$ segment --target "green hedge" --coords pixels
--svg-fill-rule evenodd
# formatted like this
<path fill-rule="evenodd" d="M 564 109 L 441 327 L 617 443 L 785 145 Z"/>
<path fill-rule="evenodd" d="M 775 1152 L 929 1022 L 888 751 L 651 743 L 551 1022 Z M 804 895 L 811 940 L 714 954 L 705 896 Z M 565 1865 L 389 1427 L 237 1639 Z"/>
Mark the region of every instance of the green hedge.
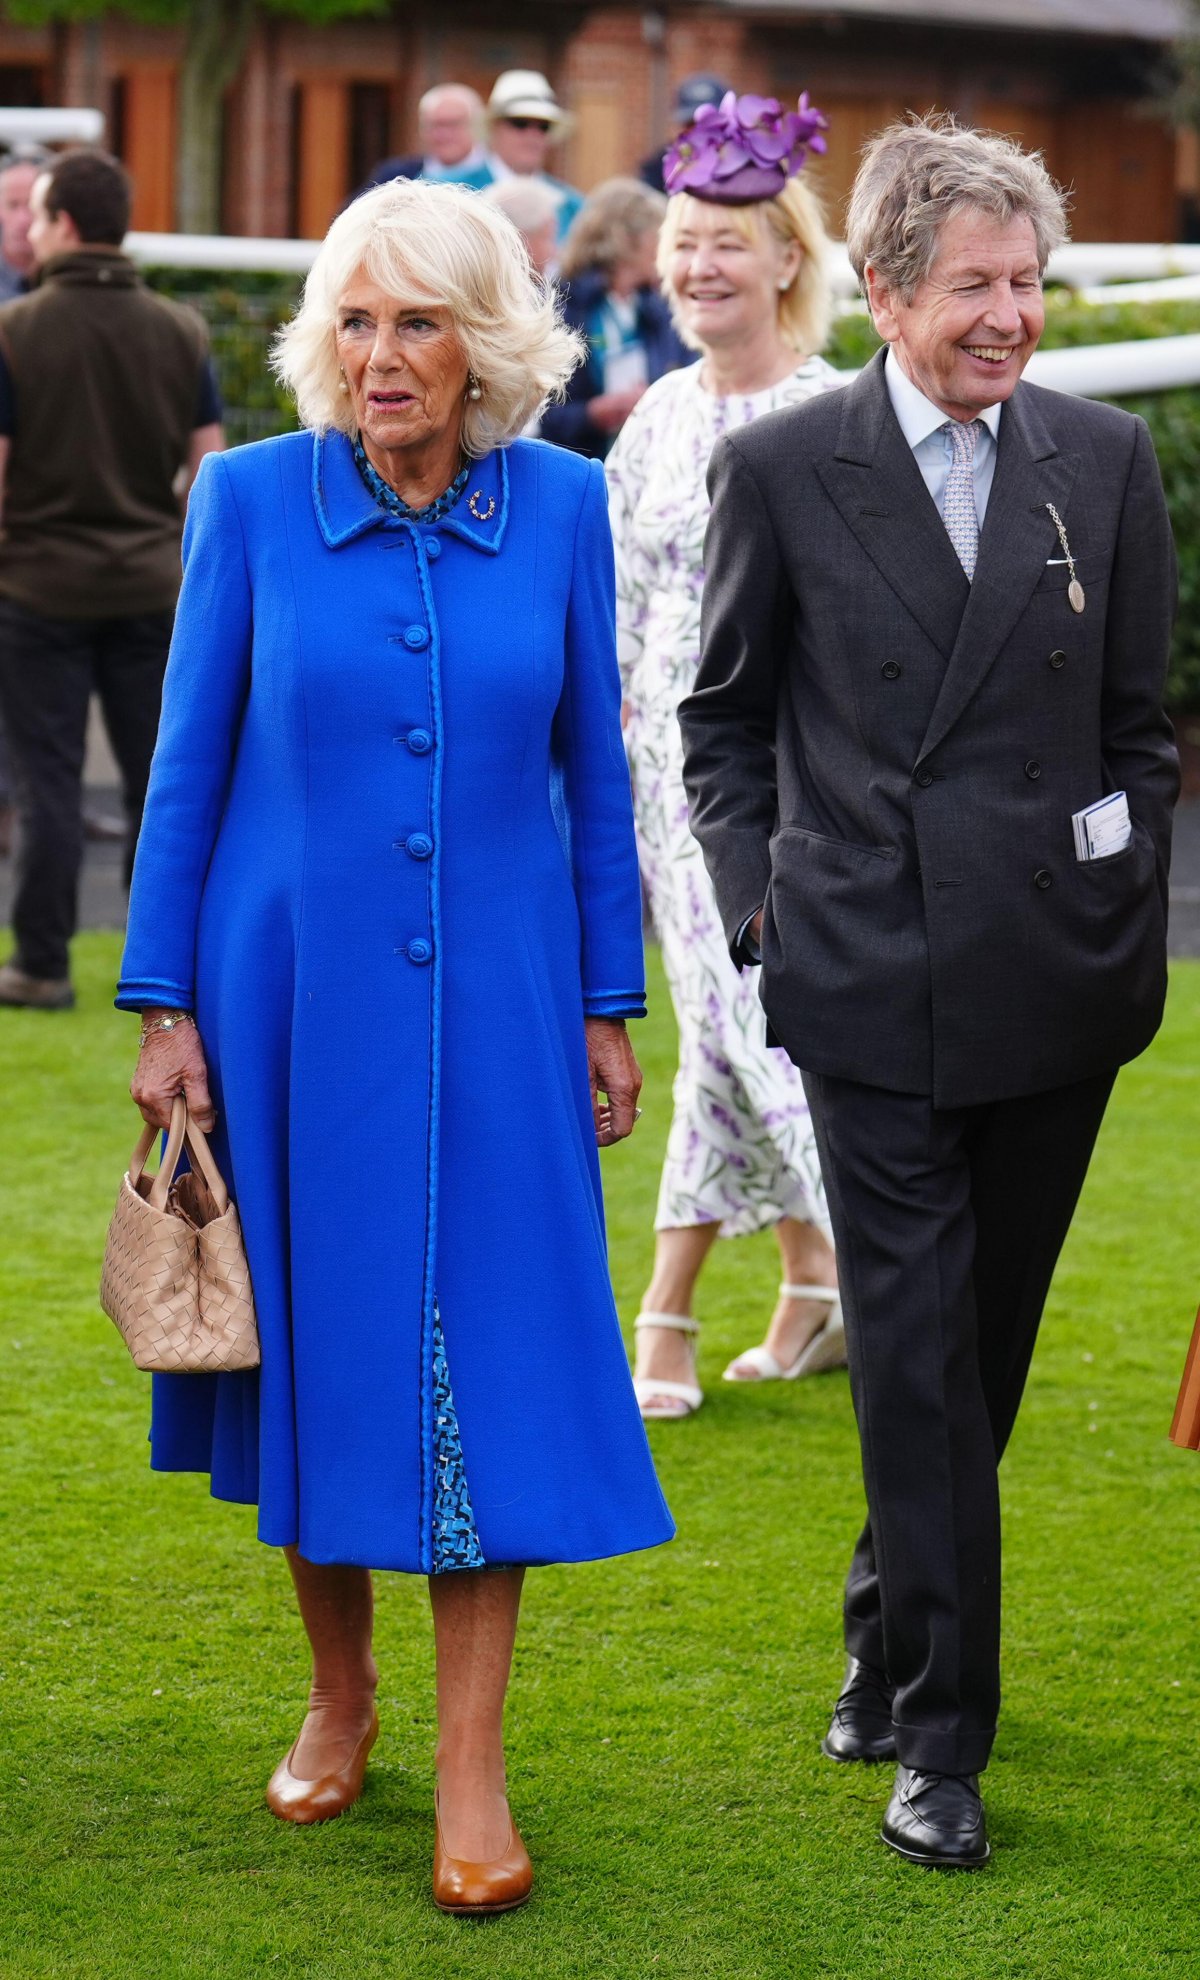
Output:
<path fill-rule="evenodd" d="M 294 277 L 265 274 L 218 273 L 161 269 L 148 272 L 155 287 L 199 308 L 209 325 L 215 362 L 226 404 L 229 438 L 236 443 L 294 429 L 294 408 L 274 384 L 265 361 L 272 334 L 295 308 L 300 286 Z M 1161 464 L 1179 552 L 1181 602 L 1168 691 L 1173 708 L 1200 709 L 1200 388 L 1196 388 L 1142 396 L 1123 402 L 1148 421 Z M 1081 303 L 1063 290 L 1048 294 L 1044 349 L 1200 332 L 1200 305 L 1189 303 L 1097 306 Z M 837 320 L 827 355 L 837 368 L 854 369 L 865 363 L 879 346 L 868 317 L 854 314 Z"/>
<path fill-rule="evenodd" d="M 300 285 L 296 277 L 262 273 L 197 271 L 174 269 L 146 269 L 147 280 L 157 289 L 198 309 L 208 325 L 214 361 L 226 410 L 226 429 L 232 445 L 294 430 L 297 423 L 291 400 L 275 385 L 266 359 L 274 332 L 295 311 Z"/>
<path fill-rule="evenodd" d="M 1157 452 L 1173 523 L 1179 563 L 1180 602 L 1167 689 L 1168 705 L 1175 711 L 1200 710 L 1200 387 L 1132 397 L 1120 402 L 1147 421 Z"/>

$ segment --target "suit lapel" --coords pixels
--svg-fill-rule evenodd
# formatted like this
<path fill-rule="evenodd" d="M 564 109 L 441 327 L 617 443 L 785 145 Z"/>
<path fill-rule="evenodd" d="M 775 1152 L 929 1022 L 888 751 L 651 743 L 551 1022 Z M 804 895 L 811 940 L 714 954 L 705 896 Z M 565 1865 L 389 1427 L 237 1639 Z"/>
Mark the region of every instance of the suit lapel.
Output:
<path fill-rule="evenodd" d="M 1078 467 L 1078 458 L 1061 455 L 1024 389 L 1019 385 L 1001 415 L 995 474 L 980 539 L 977 566 L 945 674 L 921 748 L 921 758 L 931 753 L 949 732 L 978 691 L 1025 608 L 1058 542 L 1045 503 L 1052 502 L 1063 515 Z"/>
<path fill-rule="evenodd" d="M 865 552 L 947 661 L 954 650 L 971 589 L 891 406 L 883 370 L 885 353 L 881 351 L 846 392 L 835 457 L 815 465 L 823 486 Z"/>

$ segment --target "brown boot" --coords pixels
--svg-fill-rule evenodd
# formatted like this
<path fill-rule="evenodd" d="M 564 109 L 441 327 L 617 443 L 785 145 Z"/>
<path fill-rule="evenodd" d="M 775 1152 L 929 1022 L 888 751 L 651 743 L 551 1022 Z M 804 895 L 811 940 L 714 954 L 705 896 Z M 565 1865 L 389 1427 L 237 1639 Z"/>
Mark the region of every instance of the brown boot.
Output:
<path fill-rule="evenodd" d="M 31 976 L 10 962 L 0 966 L 0 1006 L 20 1007 L 47 1010 L 69 1010 L 75 1006 L 75 994 L 69 978 L 53 979 Z"/>

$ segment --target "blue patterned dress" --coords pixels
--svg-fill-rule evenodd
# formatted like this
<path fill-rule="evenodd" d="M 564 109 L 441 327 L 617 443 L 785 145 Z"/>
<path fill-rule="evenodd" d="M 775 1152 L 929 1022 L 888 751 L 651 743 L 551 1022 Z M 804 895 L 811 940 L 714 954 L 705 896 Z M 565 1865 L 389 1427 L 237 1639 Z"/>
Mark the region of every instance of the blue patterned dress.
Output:
<path fill-rule="evenodd" d="M 475 1526 L 453 1399 L 440 1316 L 435 1319 L 433 1338 L 434 1413 L 435 1430 L 435 1468 L 433 1518 L 433 1573 L 486 1567 Z"/>

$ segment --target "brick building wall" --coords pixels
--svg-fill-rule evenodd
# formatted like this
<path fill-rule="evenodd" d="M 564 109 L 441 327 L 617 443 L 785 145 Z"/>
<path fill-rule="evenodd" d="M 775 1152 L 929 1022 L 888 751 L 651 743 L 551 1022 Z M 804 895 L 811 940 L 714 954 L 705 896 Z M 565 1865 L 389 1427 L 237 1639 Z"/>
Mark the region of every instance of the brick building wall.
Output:
<path fill-rule="evenodd" d="M 1045 148 L 1051 168 L 1074 189 L 1078 238 L 1171 238 L 1177 230 L 1177 191 L 1188 183 L 1188 151 L 1140 107 L 1136 51 L 950 27 L 941 30 L 839 19 L 835 0 L 822 15 L 744 14 L 686 0 L 658 8 L 569 0 L 509 0 L 502 14 L 484 0 L 399 0 L 388 20 L 351 20 L 315 30 L 274 13 L 263 16 L 228 99 L 223 154 L 223 224 L 228 231 L 257 235 L 319 234 L 378 153 L 405 151 L 416 143 L 416 101 L 434 81 L 468 81 L 485 96 L 500 69 L 525 66 L 546 72 L 577 120 L 574 134 L 552 155 L 551 168 L 585 187 L 629 169 L 670 136 L 669 109 L 680 80 L 699 71 L 716 73 L 740 89 L 793 97 L 804 86 L 831 115 L 830 154 L 820 174 L 835 228 L 861 143 L 873 128 L 908 109 L 952 108 L 966 119 L 1001 127 Z M 93 104 L 108 115 L 111 139 L 137 180 L 136 226 L 166 230 L 173 226 L 179 33 L 135 23 L 114 13 L 86 23 L 37 29 L 0 24 L 0 101 Z"/>

